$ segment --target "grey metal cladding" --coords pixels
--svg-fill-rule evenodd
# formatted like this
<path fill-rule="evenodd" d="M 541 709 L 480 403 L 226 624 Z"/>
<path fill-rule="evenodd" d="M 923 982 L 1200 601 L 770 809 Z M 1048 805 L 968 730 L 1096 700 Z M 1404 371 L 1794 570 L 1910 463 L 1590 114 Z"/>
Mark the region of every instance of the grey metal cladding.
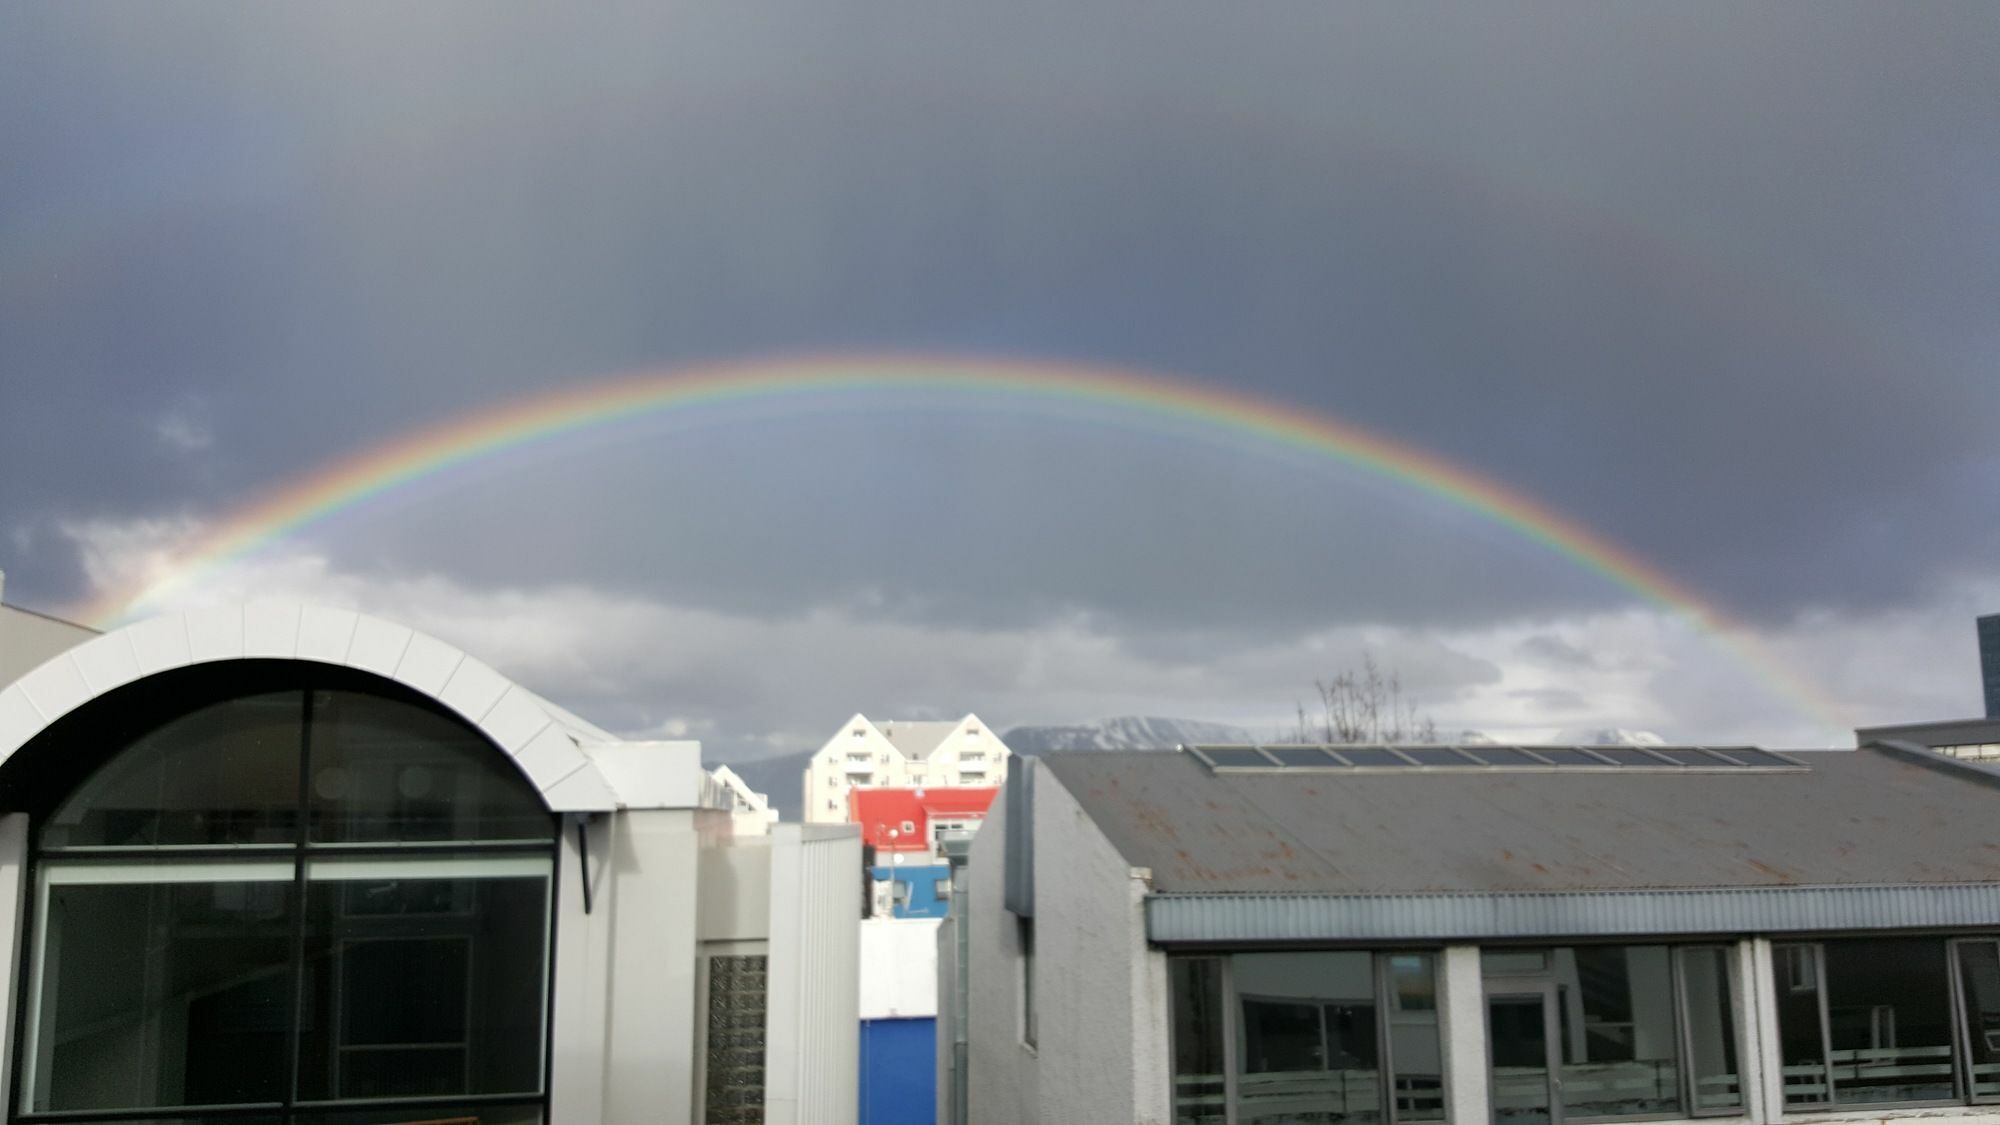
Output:
<path fill-rule="evenodd" d="M 1035 892 L 1034 867 L 1035 862 L 1033 801 L 1035 758 L 1015 756 L 1005 779 L 1003 797 L 1004 804 L 1003 905 L 1009 911 L 1021 917 L 1033 917 Z"/>
<path fill-rule="evenodd" d="M 1213 772 L 1187 753 L 1095 751 L 1043 755 L 1041 762 L 1132 866 L 1150 870 L 1154 894 L 1325 896 L 1513 894 L 2000 883 L 2000 837 L 1992 829 L 2000 810 L 2000 778 L 1924 751 L 1871 748 L 1795 753 L 1810 768 L 1787 770 L 1626 769 L 1523 771 L 1441 770 Z"/>
<path fill-rule="evenodd" d="M 1268 943 L 1293 941 L 1515 939 L 1640 935 L 1690 935 L 2000 926 L 2000 884 L 1737 888 L 1581 893 L 1341 896 L 1155 894 L 1146 900 L 1147 938 L 1158 943 Z"/>

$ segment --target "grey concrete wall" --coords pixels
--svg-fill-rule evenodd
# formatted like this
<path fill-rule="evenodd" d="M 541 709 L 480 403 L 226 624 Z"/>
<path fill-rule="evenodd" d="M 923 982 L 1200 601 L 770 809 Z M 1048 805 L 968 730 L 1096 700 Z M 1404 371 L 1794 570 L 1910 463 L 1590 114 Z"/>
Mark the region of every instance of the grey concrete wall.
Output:
<path fill-rule="evenodd" d="M 93 629 L 0 604 L 0 686 L 5 686 L 50 658 L 98 635 Z"/>
<path fill-rule="evenodd" d="M 1083 1125 L 1116 1121 L 1163 1125 L 1170 1120 L 1170 1068 L 1165 958 L 1145 941 L 1143 906 L 1147 875 L 1130 867 L 1048 770 L 1036 770 L 1034 825 L 1037 1036 L 1033 1048 L 1022 1042 L 1021 975 L 1023 968 L 1014 916 L 1002 908 L 1001 833 L 983 830 L 973 845 L 971 904 L 970 1090 L 971 1120 L 978 1125 L 1031 1121 Z M 1006 824 L 1004 809 L 989 810 L 988 825 Z"/>
<path fill-rule="evenodd" d="M 1010 1125 L 1037 1120 L 1036 1055 L 1020 1042 L 1020 959 L 1013 917 L 1003 904 L 1005 846 L 1000 833 L 981 828 L 972 845 L 967 870 L 967 910 L 961 923 L 967 927 L 968 992 L 966 1005 L 968 1026 L 967 1097 L 970 1125 Z M 1005 792 L 989 807 L 988 826 L 1005 824 Z"/>

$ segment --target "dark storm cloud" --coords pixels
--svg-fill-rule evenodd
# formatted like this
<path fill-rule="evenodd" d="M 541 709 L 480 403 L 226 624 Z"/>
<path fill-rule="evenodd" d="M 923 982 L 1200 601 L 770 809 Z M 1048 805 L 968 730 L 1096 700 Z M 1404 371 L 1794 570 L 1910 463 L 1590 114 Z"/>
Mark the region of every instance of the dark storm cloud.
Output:
<path fill-rule="evenodd" d="M 1988 10 L 1519 8 L 1422 17 L 1307 6 L 1244 13 L 1099 3 L 1034 11 L 660 9 L 79 7 L 13 9 L 0 18 L 0 246 L 0 373 L 10 407 L 0 414 L 0 513 L 42 529 L 61 516 L 214 509 L 327 459 L 485 402 L 612 370 L 762 352 L 886 348 L 1060 356 L 1182 372 L 1334 413 L 1443 453 L 1575 515 L 1748 617 L 1779 617 L 1805 604 L 1881 604 L 1993 556 L 1988 435 L 2000 407 L 1990 310 L 2000 292 L 1993 73 L 2000 23 Z M 1369 620 L 1472 622 L 1605 604 L 1616 591 L 1478 521 L 1386 485 L 1254 454 L 994 420 L 764 423 L 562 455 L 437 494 L 464 508 L 448 536 L 418 503 L 330 529 L 366 563 L 422 564 L 493 579 L 577 577 L 743 610 L 881 591 L 892 611 L 934 620 L 1014 620 L 1080 606 L 1122 622 L 1263 630 Z M 41 536 L 9 587 L 72 593 L 74 566 Z M 208 449 L 163 449 L 159 428 L 190 400 L 205 403 Z M 524 505 L 550 533 L 495 550 Z"/>

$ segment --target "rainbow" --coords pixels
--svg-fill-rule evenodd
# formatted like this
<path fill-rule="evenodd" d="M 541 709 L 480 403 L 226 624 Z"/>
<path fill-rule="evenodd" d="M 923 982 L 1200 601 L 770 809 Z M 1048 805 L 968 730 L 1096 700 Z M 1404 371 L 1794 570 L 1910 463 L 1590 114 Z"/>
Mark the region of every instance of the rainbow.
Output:
<path fill-rule="evenodd" d="M 834 398 L 869 393 L 940 395 L 1096 408 L 1149 421 L 1179 422 L 1329 459 L 1412 487 L 1510 530 L 1678 617 L 1729 650 L 1767 686 L 1812 721 L 1843 728 L 1839 708 L 1765 650 L 1745 629 L 1659 569 L 1530 498 L 1436 455 L 1333 418 L 1236 391 L 1167 376 L 1110 368 L 988 359 L 893 357 L 765 360 L 631 374 L 517 399 L 414 432 L 294 480 L 216 522 L 178 553 L 164 572 L 104 593 L 77 612 L 82 620 L 109 626 L 158 605 L 212 571 L 308 526 L 423 478 L 533 443 L 636 416 L 753 400 Z"/>

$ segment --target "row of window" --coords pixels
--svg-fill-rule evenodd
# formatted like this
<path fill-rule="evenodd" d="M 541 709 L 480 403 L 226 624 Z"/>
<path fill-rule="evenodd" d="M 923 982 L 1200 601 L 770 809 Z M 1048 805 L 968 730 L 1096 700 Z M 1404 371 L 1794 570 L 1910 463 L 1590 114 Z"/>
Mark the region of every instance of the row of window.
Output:
<path fill-rule="evenodd" d="M 1178 1125 L 1305 1125 L 1442 1121 L 1446 1118 L 1434 953 L 1340 950 L 1180 956 L 1171 959 L 1173 1102 Z M 1647 944 L 1487 950 L 1482 956 L 1489 1090 L 1494 1116 L 1513 1125 L 1741 1114 L 1745 1105 L 1737 1024 L 1741 993 L 1730 946 Z M 1786 1109 L 2000 1102 L 2000 939 L 1894 937 L 1781 943 L 1774 948 L 1782 1087 Z"/>

